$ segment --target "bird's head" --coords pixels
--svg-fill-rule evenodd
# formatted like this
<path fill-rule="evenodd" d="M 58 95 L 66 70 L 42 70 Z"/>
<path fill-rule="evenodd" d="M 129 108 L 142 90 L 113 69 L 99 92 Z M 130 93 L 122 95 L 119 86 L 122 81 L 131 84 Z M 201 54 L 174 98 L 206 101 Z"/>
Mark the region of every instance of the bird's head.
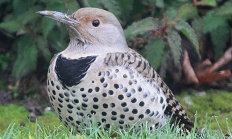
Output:
<path fill-rule="evenodd" d="M 67 25 L 69 29 L 70 35 L 70 42 L 69 46 L 72 47 L 76 47 L 79 49 L 85 49 L 85 52 L 91 51 L 111 51 L 112 48 L 117 49 L 121 51 L 126 51 L 128 48 L 127 44 L 125 39 L 123 30 L 119 22 L 115 16 L 111 13 L 107 11 L 101 9 L 95 8 L 81 8 L 75 12 L 71 15 L 67 15 L 63 13 L 54 11 L 42 11 L 36 12 L 39 14 L 63 23 Z"/>

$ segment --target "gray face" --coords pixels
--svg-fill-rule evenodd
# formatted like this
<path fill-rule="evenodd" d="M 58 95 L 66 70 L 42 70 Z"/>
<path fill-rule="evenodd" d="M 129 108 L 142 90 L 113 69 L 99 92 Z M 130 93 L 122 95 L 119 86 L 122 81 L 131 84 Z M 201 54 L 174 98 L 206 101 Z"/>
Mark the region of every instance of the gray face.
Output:
<path fill-rule="evenodd" d="M 115 16 L 111 13 L 107 11 L 95 8 L 82 8 L 75 12 L 71 15 L 67 16 L 67 15 L 59 12 L 51 11 L 43 11 L 37 12 L 37 13 L 45 16 L 52 19 L 56 20 L 65 24 L 69 27 L 70 35 L 71 39 L 75 39 L 76 38 L 81 41 L 85 44 L 91 46 L 92 44 L 101 48 L 98 49 L 104 49 L 100 47 L 102 47 L 118 47 L 119 49 L 123 49 L 127 48 L 127 46 L 124 35 L 123 30 L 119 22 Z"/>

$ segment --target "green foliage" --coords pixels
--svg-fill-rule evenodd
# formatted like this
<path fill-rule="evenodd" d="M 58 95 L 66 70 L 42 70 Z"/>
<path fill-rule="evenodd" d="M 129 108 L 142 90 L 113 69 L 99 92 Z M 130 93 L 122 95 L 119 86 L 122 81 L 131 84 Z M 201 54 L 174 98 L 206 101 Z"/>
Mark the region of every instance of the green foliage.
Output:
<path fill-rule="evenodd" d="M 169 36 L 168 39 L 168 43 L 170 47 L 171 53 L 174 59 L 174 63 L 176 66 L 180 66 L 181 65 L 180 62 L 180 58 L 179 60 L 181 53 L 181 39 L 180 35 L 176 32 L 174 31 L 170 31 L 168 35 Z"/>
<path fill-rule="evenodd" d="M 133 38 L 141 35 L 146 36 L 146 35 L 142 35 L 152 31 L 160 34 L 162 35 L 158 36 L 163 42 L 161 47 L 164 47 L 161 49 L 154 47 L 158 44 L 152 43 L 148 43 L 144 48 L 148 50 L 150 51 L 145 53 L 142 49 L 141 53 L 144 57 L 148 59 L 155 69 L 159 68 L 164 56 L 164 52 L 160 53 L 161 51 L 159 50 L 165 50 L 167 54 L 168 53 L 169 53 L 176 67 L 179 69 L 181 68 L 180 64 L 181 46 L 181 38 L 179 34 L 179 32 L 183 33 L 194 45 L 195 50 L 199 55 L 199 44 L 198 39 L 194 31 L 191 27 L 187 22 L 182 19 L 186 20 L 190 18 L 190 15 L 196 15 L 196 8 L 189 4 L 185 3 L 178 7 L 178 9 L 176 5 L 180 5 L 180 3 L 176 3 L 171 6 L 169 6 L 167 10 L 165 12 L 167 15 L 167 17 L 164 16 L 164 19 L 155 19 L 151 17 L 147 18 L 134 22 L 125 29 L 125 36 L 128 41 L 135 39 Z M 148 2 L 155 8 L 156 6 L 160 8 L 166 9 L 167 8 L 159 5 L 159 7 L 156 2 L 152 1 Z M 153 42 L 153 37 L 155 38 L 157 36 L 155 36 L 148 38 L 150 41 L 148 42 Z M 158 16 L 162 15 L 162 13 L 157 13 Z M 158 55 L 154 52 L 158 51 L 159 55 Z M 171 19 L 171 21 L 167 20 Z M 148 47 L 152 47 L 150 48 L 148 49 Z M 166 64 L 169 62 L 165 62 Z M 160 45 L 159 42 L 158 45 Z M 163 67 L 165 67 L 164 64 Z"/>
<path fill-rule="evenodd" d="M 13 44 L 13 51 L 10 53 L 17 53 L 16 61 L 14 59 L 11 61 L 15 61 L 13 65 L 12 76 L 16 78 L 17 80 L 26 75 L 36 70 L 38 62 L 38 58 L 42 56 L 43 59 L 49 63 L 52 55 L 51 51 L 51 47 L 57 50 L 63 50 L 67 44 L 68 42 L 67 38 L 68 34 L 65 30 L 64 33 L 57 33 L 61 30 L 59 28 L 57 32 L 51 30 L 58 27 L 55 21 L 50 20 L 46 18 L 43 18 L 35 14 L 36 11 L 47 9 L 48 10 L 58 10 L 64 12 L 68 10 L 71 12 L 75 11 L 78 7 L 78 5 L 75 1 L 71 0 L 64 1 L 49 1 L 49 2 L 42 0 L 32 0 L 34 1 L 29 0 L 24 2 L 17 0 L 6 1 L 6 3 L 10 5 L 8 7 L 6 10 L 10 12 L 3 18 L 3 22 L 0 24 L 0 28 L 4 30 L 6 33 L 16 37 Z M 1 64 L 4 69 L 6 68 L 6 64 L 2 60 Z M 49 42 L 53 43 L 53 45 L 50 45 Z M 55 33 L 58 35 L 53 35 Z M 1 54 L 1 59 L 3 57 Z"/>
<path fill-rule="evenodd" d="M 216 0 L 202 0 L 201 3 L 201 5 L 210 6 L 216 6 L 217 5 Z"/>
<path fill-rule="evenodd" d="M 212 31 L 221 26 L 223 26 L 227 24 L 226 20 L 227 19 L 222 16 L 217 16 L 215 15 L 215 11 L 211 11 L 209 12 L 208 12 L 206 16 L 205 15 L 203 19 L 204 23 L 204 33 L 208 33 Z"/>
<path fill-rule="evenodd" d="M 137 22 L 135 22 L 131 25 L 126 28 L 124 32 L 126 39 L 130 39 L 128 38 L 134 36 L 139 36 L 137 35 L 142 34 L 149 31 L 154 30 L 158 28 L 158 24 L 155 22 L 154 18 L 149 17 L 147 18 Z"/>
<path fill-rule="evenodd" d="M 66 7 L 68 8 L 68 12 L 66 13 L 70 13 L 70 14 L 76 11 L 78 7 L 79 8 L 81 7 L 79 5 L 76 1 L 72 0 L 67 0 L 66 3 Z"/>
<path fill-rule="evenodd" d="M 5 30 L 10 32 L 14 32 L 18 31 L 21 25 L 16 21 L 7 21 L 0 23 L 0 28 L 5 29 Z"/>
<path fill-rule="evenodd" d="M 215 15 L 221 16 L 219 15 L 224 16 L 230 16 L 231 19 L 232 12 L 232 8 L 231 10 L 232 5 L 232 1 L 229 1 L 227 2 L 223 5 L 217 9 L 216 10 Z"/>
<path fill-rule="evenodd" d="M 112 1 L 106 0 L 100 0 L 102 5 L 112 13 L 113 13 L 118 19 L 121 13 L 118 6 L 118 2 L 115 1 L 117 0 L 110 0 Z"/>
<path fill-rule="evenodd" d="M 119 20 L 120 20 L 122 25 L 125 26 L 126 23 L 129 22 L 130 16 L 133 9 L 133 1 L 135 0 L 120 0 L 118 1 L 117 1 L 119 6 L 118 7 L 120 8 L 120 12 L 121 12 Z"/>
<path fill-rule="evenodd" d="M 149 0 L 149 5 L 150 3 L 152 7 L 156 7 L 156 6 L 160 8 L 164 8 L 164 4 L 163 0 L 159 0 L 153 1 L 155 0 Z"/>
<path fill-rule="evenodd" d="M 79 5 L 106 9 L 113 13 L 117 18 L 122 19 L 123 26 L 128 26 L 125 30 L 125 35 L 128 41 L 132 40 L 136 37 L 142 35 L 147 36 L 149 32 L 158 29 L 159 26 L 162 26 L 162 21 L 160 20 L 155 21 L 153 17 L 141 18 L 137 18 L 138 21 L 131 21 L 131 14 L 137 14 L 147 6 L 143 6 L 137 11 L 135 11 L 135 0 L 130 0 L 126 1 L 122 0 L 110 2 L 106 0 L 93 1 L 89 0 L 74 1 L 70 0 L 64 2 L 62 1 L 51 1 L 37 0 L 29 1 L 26 3 L 22 3 L 17 0 L 12 0 L 12 5 L 8 8 L 12 11 L 3 18 L 4 22 L 0 23 L 0 28 L 13 35 L 16 33 L 22 36 L 17 36 L 14 42 L 14 46 L 17 54 L 17 58 L 14 64 L 12 72 L 13 77 L 18 79 L 36 70 L 38 62 L 37 58 L 42 56 L 45 61 L 49 62 L 53 54 L 64 49 L 67 45 L 68 41 L 68 34 L 64 27 L 52 20 L 35 15 L 35 12 L 41 10 L 56 10 L 62 12 L 72 12 L 79 8 Z M 178 62 L 180 54 L 180 39 L 176 40 L 175 35 L 172 35 L 165 40 L 171 42 L 170 46 L 170 47 L 165 46 L 165 41 L 156 45 L 161 47 L 157 52 L 156 56 L 153 60 L 150 56 L 155 54 L 154 42 L 152 38 L 151 39 L 146 47 L 152 54 L 146 52 L 145 57 L 149 57 L 149 61 L 157 68 L 159 67 L 164 51 L 170 50 L 174 57 L 175 63 L 176 65 L 180 64 Z M 173 3 L 168 3 L 169 7 L 165 7 L 165 2 L 162 0 L 156 1 L 152 1 L 148 1 L 152 6 L 152 8 L 161 8 L 165 10 L 170 8 L 175 9 L 183 2 Z M 185 4 L 176 10 L 176 17 L 183 18 L 193 9 L 189 4 Z M 195 35 L 184 22 L 178 23 L 178 27 L 187 32 L 186 34 L 194 44 L 197 49 L 196 38 L 190 38 Z M 157 17 L 163 14 L 161 12 L 157 12 Z M 131 22 L 132 23 L 127 25 L 125 24 Z"/>
<path fill-rule="evenodd" d="M 182 20 L 179 20 L 175 26 L 176 29 L 180 31 L 192 42 L 194 47 L 197 53 L 198 51 L 199 53 L 199 43 L 196 35 L 194 31 L 188 23 Z M 200 56 L 200 55 L 198 52 L 199 56 Z"/>
<path fill-rule="evenodd" d="M 33 71 L 36 69 L 37 57 L 38 50 L 37 52 L 37 46 L 30 40 L 33 40 L 32 36 L 27 35 L 23 35 L 25 36 L 20 37 L 20 43 L 17 43 L 16 45 L 17 49 L 17 53 L 19 54 L 14 64 L 13 71 L 13 76 L 17 77 L 15 78 L 19 78 L 23 75 L 25 75 L 32 71 Z"/>
<path fill-rule="evenodd" d="M 56 21 L 51 21 L 51 20 L 47 18 L 43 18 L 42 21 L 42 29 L 43 35 L 45 39 L 47 38 L 50 31 L 55 27 L 56 23 Z"/>
<path fill-rule="evenodd" d="M 101 8 L 101 6 L 99 2 L 100 1 L 86 0 L 82 0 L 83 3 L 85 7 L 90 7 Z"/>
<path fill-rule="evenodd" d="M 230 27 L 226 24 L 224 25 L 222 25 L 214 30 L 213 29 L 210 33 L 212 38 L 212 41 L 215 46 L 215 50 L 216 54 L 215 54 L 217 59 L 219 59 L 223 54 L 223 48 L 227 47 L 226 46 L 226 45 L 230 31 L 229 29 Z"/>
<path fill-rule="evenodd" d="M 228 20 L 231 20 L 232 18 L 232 11 L 230 7 L 232 6 L 232 1 L 229 1 L 227 2 L 221 6 L 214 9 L 208 12 L 203 18 L 203 25 L 204 23 L 203 33 L 209 33 L 212 37 L 212 41 L 215 47 L 216 55 L 217 60 L 223 53 L 223 48 L 227 47 L 226 46 L 227 41 L 229 37 L 229 32 L 230 28 Z"/>
<path fill-rule="evenodd" d="M 195 32 L 198 39 L 200 39 L 203 34 L 203 31 L 202 31 L 204 27 L 203 25 L 204 23 L 203 24 L 203 19 L 198 17 L 199 18 L 194 18 L 192 24 L 192 26 Z"/>
<path fill-rule="evenodd" d="M 37 38 L 37 44 L 38 48 L 42 51 L 42 54 L 46 60 L 47 61 L 49 61 L 51 57 L 51 53 L 48 48 L 47 45 L 48 42 L 47 41 L 44 37 L 40 36 L 38 37 Z"/>
<path fill-rule="evenodd" d="M 186 19 L 184 20 L 188 19 L 192 19 L 191 18 L 196 16 L 197 14 L 197 8 L 192 6 L 192 5 L 188 3 L 189 4 L 185 4 L 179 8 L 177 12 L 175 17 L 181 19 Z"/>
<path fill-rule="evenodd" d="M 165 46 L 164 40 L 163 42 L 161 39 L 152 39 L 154 40 L 150 40 L 144 49 L 143 48 L 141 52 L 140 52 L 150 63 L 154 69 L 157 69 L 159 67 L 162 60 L 162 56 L 164 55 L 165 49 L 164 50 Z"/>
<path fill-rule="evenodd" d="M 0 70 L 4 72 L 8 67 L 10 62 L 10 58 L 11 58 L 9 53 L 5 53 L 7 54 L 0 55 Z"/>
<path fill-rule="evenodd" d="M 137 0 L 115 0 L 111 1 L 107 0 L 68 0 L 64 1 L 60 0 L 53 0 L 49 1 L 43 0 L 26 0 L 24 3 L 19 0 L 5 0 L 0 2 L 0 4 L 4 4 L 7 6 L 3 6 L 5 12 L 1 13 L 2 21 L 0 24 L 0 29 L 6 34 L 15 38 L 13 41 L 13 46 L 9 52 L 9 55 L 17 55 L 9 59 L 14 63 L 8 65 L 1 61 L 0 64 L 4 70 L 7 67 L 12 68 L 12 75 L 17 81 L 40 68 L 37 66 L 42 64 L 42 67 L 47 68 L 52 55 L 65 49 L 68 43 L 69 39 L 68 33 L 64 25 L 55 21 L 43 17 L 35 14 L 36 11 L 45 10 L 55 10 L 57 11 L 71 13 L 82 7 L 94 7 L 106 9 L 114 14 L 120 21 L 125 30 L 125 34 L 128 44 L 135 41 L 137 37 L 143 38 L 148 41 L 142 45 L 145 46 L 138 49 L 141 54 L 148 59 L 155 69 L 166 69 L 167 65 L 164 64 L 173 63 L 179 70 L 181 67 L 180 63 L 181 47 L 181 35 L 184 35 L 193 45 L 197 54 L 199 54 L 199 44 L 198 40 L 202 34 L 206 34 L 209 33 L 212 37 L 212 41 L 215 46 L 216 56 L 218 57 L 223 53 L 223 49 L 229 36 L 229 22 L 232 17 L 232 11 L 231 9 L 232 1 L 228 1 L 217 6 L 216 0 L 208 0 L 196 1 L 193 5 L 192 1 L 183 1 L 145 0 L 141 1 Z M 194 4 L 197 5 L 211 6 L 213 10 L 209 10 L 205 15 L 199 16 L 199 10 Z M 0 60 L 4 57 L 0 53 Z M 161 61 L 165 59 L 165 63 Z"/>

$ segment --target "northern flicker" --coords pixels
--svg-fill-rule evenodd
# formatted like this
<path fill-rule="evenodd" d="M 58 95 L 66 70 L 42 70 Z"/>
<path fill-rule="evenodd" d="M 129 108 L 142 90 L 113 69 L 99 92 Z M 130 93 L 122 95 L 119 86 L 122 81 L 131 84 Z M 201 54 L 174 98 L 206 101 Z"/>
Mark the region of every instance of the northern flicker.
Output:
<path fill-rule="evenodd" d="M 182 123 L 184 123 L 186 128 L 190 130 L 193 126 L 192 122 L 189 118 L 184 110 L 171 91 L 157 73 L 151 66 L 148 61 L 135 51 L 129 48 L 125 39 L 123 30 L 117 18 L 111 13 L 102 9 L 92 8 L 81 8 L 71 15 L 67 15 L 56 11 L 40 11 L 36 13 L 66 24 L 70 34 L 70 42 L 65 50 L 55 55 L 51 61 L 48 71 L 47 90 L 51 103 L 60 119 L 68 128 L 74 128 L 78 132 L 82 131 L 80 125 L 89 126 L 88 118 L 92 116 L 94 123 L 103 123 L 106 129 L 113 125 L 114 127 L 124 129 L 137 123 L 137 125 L 148 122 L 151 127 L 163 126 L 166 122 L 168 116 L 172 115 Z"/>

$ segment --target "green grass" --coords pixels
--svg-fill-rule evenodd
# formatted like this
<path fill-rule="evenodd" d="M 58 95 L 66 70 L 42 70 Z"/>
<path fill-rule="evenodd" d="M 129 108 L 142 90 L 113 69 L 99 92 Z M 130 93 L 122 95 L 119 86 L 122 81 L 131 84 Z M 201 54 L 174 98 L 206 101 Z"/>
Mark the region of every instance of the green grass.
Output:
<path fill-rule="evenodd" d="M 5 132 L 6 130 L 9 126 L 10 125 L 14 124 L 14 127 L 20 127 L 20 125 L 25 125 L 25 128 L 27 128 L 30 130 L 34 129 L 36 125 L 35 124 L 35 123 L 30 122 L 28 118 L 26 117 L 31 113 L 22 106 L 19 106 L 15 104 L 9 104 L 7 105 L 0 105 L 0 135 L 1 137 L 1 133 Z M 45 111 L 43 116 L 41 116 L 37 117 L 38 123 L 38 124 L 47 128 L 53 128 L 53 126 L 58 126 L 62 125 L 62 124 L 58 118 L 55 114 L 55 113 L 49 111 Z"/>
<path fill-rule="evenodd" d="M 126 131 L 123 131 L 111 129 L 107 132 L 102 129 L 98 126 L 92 125 L 88 128 L 83 131 L 82 135 L 74 135 L 69 131 L 66 128 L 59 120 L 57 116 L 52 112 L 45 111 L 44 116 L 38 117 L 38 118 L 36 123 L 32 123 L 26 118 L 29 113 L 26 109 L 20 106 L 13 104 L 8 105 L 0 105 L 0 139 L 10 138 L 21 139 L 64 139 L 82 139 L 89 138 L 93 139 L 98 138 L 108 139 L 114 133 L 116 133 L 118 139 L 139 138 L 141 139 L 146 138 L 151 138 L 149 139 L 157 138 L 174 139 L 178 138 L 189 139 L 200 138 L 196 133 L 184 134 L 186 133 L 180 134 L 181 128 L 173 127 L 172 129 L 169 124 L 161 128 L 159 128 L 151 132 L 145 128 L 142 128 L 138 130 L 130 129 Z M 178 98 L 184 107 L 191 118 L 196 120 L 195 123 L 197 129 L 202 129 L 202 137 L 206 139 L 219 139 L 224 138 L 224 134 L 228 134 L 231 135 L 232 125 L 232 104 L 230 104 L 232 99 L 232 95 L 230 92 L 226 92 L 222 90 L 207 90 L 206 96 L 195 96 L 196 91 L 192 91 L 189 93 L 185 92 L 178 96 Z M 25 126 L 21 128 L 20 124 L 24 121 Z M 193 115 L 197 112 L 197 117 Z"/>
<path fill-rule="evenodd" d="M 90 124 L 90 127 L 86 128 L 83 132 L 82 135 L 74 135 L 63 126 L 57 126 L 59 127 L 54 126 L 52 130 L 48 127 L 42 126 L 37 123 L 35 123 L 35 128 L 31 130 L 25 127 L 21 127 L 14 125 L 15 124 L 9 126 L 6 131 L 2 134 L 0 138 L 3 139 L 58 139 L 87 139 L 85 138 L 94 139 L 108 139 L 113 134 L 117 135 L 115 139 L 127 139 L 132 138 L 132 139 L 136 138 L 143 139 L 162 139 L 194 139 L 198 138 L 213 139 L 220 139 L 224 138 L 224 134 L 220 131 L 220 127 L 218 127 L 218 130 L 212 130 L 209 125 L 210 125 L 210 121 L 206 120 L 206 124 L 204 126 L 204 130 L 202 130 L 202 134 L 200 135 L 193 132 L 188 133 L 188 135 L 185 131 L 184 133 L 181 127 L 179 128 L 175 126 L 171 126 L 168 124 L 163 127 L 155 129 L 156 130 L 151 131 L 146 128 L 147 127 L 142 127 L 139 129 L 135 130 L 134 128 L 130 128 L 126 131 L 117 130 L 111 129 L 108 131 L 103 130 L 102 128 L 95 125 Z M 231 135 L 232 135 L 230 131 L 229 133 Z"/>

